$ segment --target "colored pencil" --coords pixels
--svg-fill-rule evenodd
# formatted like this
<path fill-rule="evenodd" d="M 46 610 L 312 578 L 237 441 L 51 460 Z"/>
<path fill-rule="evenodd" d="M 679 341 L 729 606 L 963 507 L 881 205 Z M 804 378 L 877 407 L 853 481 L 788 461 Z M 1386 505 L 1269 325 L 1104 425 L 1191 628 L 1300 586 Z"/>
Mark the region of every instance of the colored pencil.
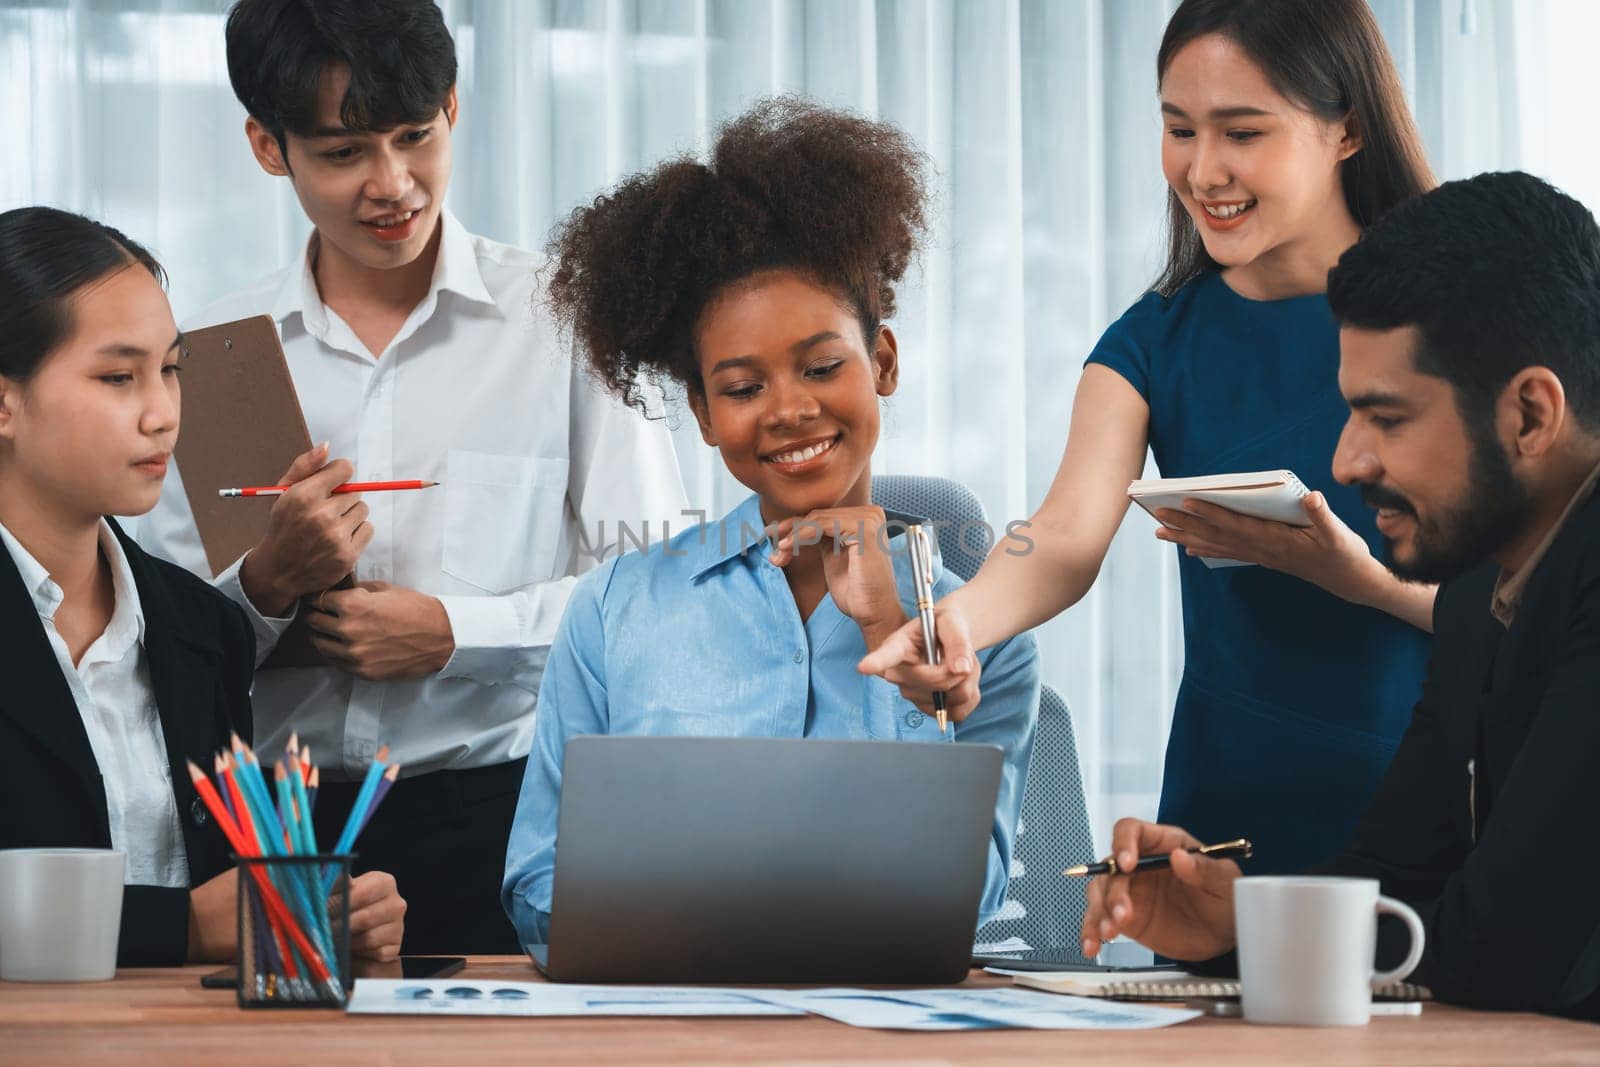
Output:
<path fill-rule="evenodd" d="M 364 833 L 382 801 L 395 782 L 401 769 L 399 764 L 391 764 L 386 770 L 369 803 L 356 836 Z"/>
<path fill-rule="evenodd" d="M 315 829 L 311 819 L 308 796 L 297 765 L 291 765 L 285 774 L 295 808 L 300 835 L 306 851 L 310 854 L 315 854 L 317 850 Z"/>
<path fill-rule="evenodd" d="M 318 851 L 315 828 L 311 820 L 309 802 L 297 763 L 290 762 L 286 765 L 280 764 L 279 769 L 287 786 L 290 800 L 291 816 L 296 827 L 302 850 L 308 855 L 315 855 Z M 314 891 L 325 882 L 326 872 L 313 869 L 307 873 L 310 887 Z M 325 908 L 319 914 L 319 920 L 324 927 L 331 946 L 332 940 L 332 929 Z"/>
<path fill-rule="evenodd" d="M 270 915 L 275 915 L 282 924 L 288 935 L 306 955 L 314 973 L 320 981 L 327 982 L 329 972 L 291 915 L 274 887 L 260 867 L 250 867 L 261 892 L 263 901 Z M 255 854 L 227 811 L 214 787 L 197 766 L 189 762 L 188 767 L 197 792 L 238 854 L 247 857 Z"/>
<path fill-rule="evenodd" d="M 344 855 L 350 852 L 372 798 L 387 766 L 389 747 L 385 744 L 380 746 L 360 788 L 333 851 L 338 855 Z M 324 884 L 325 889 L 331 893 L 335 879 L 335 872 L 330 870 Z"/>
<path fill-rule="evenodd" d="M 232 800 L 227 790 L 223 773 L 223 766 L 221 756 L 214 756 L 214 782 L 220 797 L 231 816 L 238 822 L 238 815 L 233 806 Z"/>
<path fill-rule="evenodd" d="M 240 778 L 246 800 L 253 806 L 252 814 L 256 820 L 266 855 L 283 855 L 286 851 L 286 831 L 278 818 L 254 754 L 245 747 L 240 765 Z"/>
<path fill-rule="evenodd" d="M 219 757 L 223 767 L 223 775 L 234 809 L 238 812 L 241 835 L 247 847 L 243 850 L 236 849 L 240 856 L 261 856 L 267 854 L 267 847 L 250 813 L 251 805 L 246 801 L 235 770 L 236 765 L 231 755 L 225 752 Z M 300 968 L 296 966 L 295 951 L 276 922 L 271 922 L 271 927 L 279 959 L 283 962 L 285 976 L 293 982 L 299 982 Z"/>
<path fill-rule="evenodd" d="M 263 856 L 282 856 L 292 853 L 287 829 L 278 817 L 260 769 L 259 762 L 250 748 L 234 734 L 233 738 L 243 758 L 240 779 L 247 804 L 251 805 L 263 846 Z M 283 894 L 295 898 L 304 913 L 312 922 L 311 929 L 327 953 L 332 951 L 331 931 L 321 919 L 324 909 L 318 909 L 314 904 L 319 898 L 316 879 L 296 875 L 292 868 L 285 867 L 276 882 Z"/>
<path fill-rule="evenodd" d="M 223 774 L 235 809 L 238 813 L 239 826 L 243 836 L 255 846 L 249 854 L 257 855 L 264 851 L 260 841 L 260 832 L 255 826 L 235 773 L 234 765 L 231 755 L 224 754 L 221 758 L 223 766 Z"/>
<path fill-rule="evenodd" d="M 365 777 L 334 850 L 335 854 L 343 854 L 349 851 L 359 831 L 362 820 L 386 768 L 389 749 L 387 745 L 382 745 L 379 749 Z"/>
<path fill-rule="evenodd" d="M 286 837 L 290 852 L 294 854 L 314 854 L 315 844 L 306 842 L 302 825 L 295 809 L 296 807 L 290 784 L 289 776 L 284 765 L 281 761 L 274 769 L 274 781 L 280 818 L 287 829 Z"/>
<path fill-rule="evenodd" d="M 310 856 L 316 853 L 315 837 L 300 816 L 299 805 L 294 793 L 294 786 L 299 784 L 298 770 L 290 771 L 286 760 L 278 763 L 274 769 L 274 779 L 282 821 L 286 827 L 291 853 Z M 331 957 L 335 949 L 331 923 L 326 906 L 316 907 L 324 875 L 315 868 L 295 865 L 287 868 L 286 875 L 296 883 L 295 891 L 305 902 L 312 927 L 316 933 L 323 951 Z"/>
<path fill-rule="evenodd" d="M 270 970 L 281 970 L 281 964 L 273 964 L 268 962 L 275 953 L 270 926 L 258 909 L 252 909 L 252 920 L 257 974 Z M 213 758 L 213 780 L 220 798 L 228 813 L 239 824 L 239 815 L 229 791 L 225 775 L 223 757 L 219 754 Z"/>
<path fill-rule="evenodd" d="M 292 887 L 290 891 L 298 897 L 324 952 L 331 955 L 333 948 L 331 928 L 328 924 L 325 907 L 317 908 L 319 878 L 315 870 L 295 865 L 286 865 L 282 870 L 283 881 Z M 307 842 L 300 829 L 286 769 L 280 761 L 274 772 L 275 786 L 282 823 L 285 827 L 285 855 L 302 855 L 315 853 L 315 840 Z"/>
<path fill-rule="evenodd" d="M 336 945 L 328 902 L 341 865 L 286 863 L 274 865 L 248 864 L 247 892 L 256 905 L 251 909 L 251 950 L 241 949 L 241 981 L 252 982 L 257 999 L 320 1000 L 320 989 L 342 997 L 343 977 L 331 971 Z M 235 733 L 229 736 L 229 746 L 214 756 L 211 778 L 191 762 L 190 771 L 197 791 L 240 860 L 320 854 L 312 814 L 320 782 L 320 770 L 295 732 L 291 734 L 282 757 L 271 764 L 271 776 L 256 752 Z M 347 856 L 398 779 L 401 765 L 389 763 L 390 748 L 383 744 L 369 767 L 333 852 Z"/>
<path fill-rule="evenodd" d="M 345 483 L 330 491 L 335 494 L 415 490 L 433 487 L 441 484 L 436 481 L 410 480 L 393 481 L 355 482 Z M 256 487 L 225 488 L 217 490 L 221 498 L 242 498 L 276 496 L 288 492 L 289 486 L 260 486 Z"/>

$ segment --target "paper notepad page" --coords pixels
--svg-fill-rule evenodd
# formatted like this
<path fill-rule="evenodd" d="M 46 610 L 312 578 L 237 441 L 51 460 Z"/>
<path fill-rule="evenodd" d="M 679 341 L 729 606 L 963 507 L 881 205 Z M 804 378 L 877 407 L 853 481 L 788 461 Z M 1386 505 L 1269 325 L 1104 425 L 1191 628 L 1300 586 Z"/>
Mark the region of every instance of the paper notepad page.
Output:
<path fill-rule="evenodd" d="M 1292 471 L 1276 470 L 1194 477 L 1134 480 L 1128 488 L 1128 496 L 1154 517 L 1158 509 L 1184 510 L 1181 505 L 1185 499 L 1194 499 L 1218 505 L 1240 514 L 1302 527 L 1310 525 L 1300 501 L 1309 491 Z M 1250 565 L 1243 561 L 1201 557 L 1206 566 L 1212 568 Z"/>
<path fill-rule="evenodd" d="M 1174 971 L 1153 971 L 1091 972 L 1030 972 L 1013 974 L 1013 982 L 1021 986 L 1068 995 L 1133 1000 L 1180 1000 L 1196 997 L 1236 997 L 1241 994 L 1237 979 L 1207 978 Z M 1425 987 L 1404 982 L 1396 982 L 1374 989 L 1374 997 L 1390 1000 L 1422 1001 L 1431 999 L 1431 992 Z"/>

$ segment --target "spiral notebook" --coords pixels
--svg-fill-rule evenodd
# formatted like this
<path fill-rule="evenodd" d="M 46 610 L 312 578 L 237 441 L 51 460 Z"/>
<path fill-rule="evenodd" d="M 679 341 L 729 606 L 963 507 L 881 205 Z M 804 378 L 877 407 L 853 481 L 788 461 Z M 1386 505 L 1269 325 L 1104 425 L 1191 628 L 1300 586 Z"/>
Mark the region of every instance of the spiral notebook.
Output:
<path fill-rule="evenodd" d="M 1237 979 L 1216 979 L 1156 970 L 1142 972 L 1030 972 L 1012 974 L 1013 982 L 1021 986 L 1062 994 L 1123 1000 L 1169 1001 L 1203 997 L 1236 997 L 1240 995 L 1240 985 Z M 1374 989 L 1373 999 L 1388 1001 L 1427 1001 L 1433 998 L 1427 987 L 1405 982 L 1395 982 Z"/>
<path fill-rule="evenodd" d="M 1244 515 L 1303 527 L 1311 524 L 1300 502 L 1309 491 L 1293 472 L 1285 470 L 1192 477 L 1134 480 L 1127 490 L 1129 497 L 1152 515 L 1160 508 L 1182 511 L 1182 500 L 1194 499 L 1214 504 Z M 1202 562 L 1209 568 L 1248 566 L 1245 561 L 1202 557 Z"/>

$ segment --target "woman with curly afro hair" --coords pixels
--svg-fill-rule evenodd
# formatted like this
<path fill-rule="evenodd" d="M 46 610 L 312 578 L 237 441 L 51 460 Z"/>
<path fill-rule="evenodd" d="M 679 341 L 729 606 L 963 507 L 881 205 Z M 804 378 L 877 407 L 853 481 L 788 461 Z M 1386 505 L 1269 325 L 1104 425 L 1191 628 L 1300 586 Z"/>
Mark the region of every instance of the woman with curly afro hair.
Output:
<path fill-rule="evenodd" d="M 1003 901 L 1036 714 L 1038 683 L 1035 643 L 1024 634 L 981 653 L 985 699 L 946 734 L 887 681 L 857 673 L 856 662 L 915 610 L 902 526 L 871 505 L 871 459 L 879 434 L 879 401 L 894 392 L 900 371 L 898 344 L 886 321 L 925 224 L 925 160 L 907 137 L 892 126 L 782 97 L 764 103 L 721 129 L 708 163 L 684 157 L 632 178 L 569 217 L 552 242 L 551 306 L 596 374 L 612 392 L 642 406 L 641 380 L 682 387 L 705 440 L 752 495 L 728 515 L 602 565 L 582 579 L 572 595 L 543 676 L 533 745 L 509 845 L 502 899 L 525 944 L 547 941 L 563 758 L 568 739 L 583 734 L 791 737 L 989 743 L 1002 747 L 1006 761 L 994 820 L 987 879 L 977 919 L 987 920 Z M 936 595 L 960 584 L 935 566 Z M 781 531 L 790 546 L 779 556 L 773 540 Z"/>

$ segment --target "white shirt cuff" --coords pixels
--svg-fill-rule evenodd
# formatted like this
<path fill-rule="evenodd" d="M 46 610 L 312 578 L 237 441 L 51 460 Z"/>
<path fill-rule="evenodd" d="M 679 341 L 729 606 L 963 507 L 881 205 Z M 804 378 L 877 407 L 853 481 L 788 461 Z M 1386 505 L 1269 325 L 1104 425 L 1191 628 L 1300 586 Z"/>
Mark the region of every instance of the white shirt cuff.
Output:
<path fill-rule="evenodd" d="M 498 681 L 511 670 L 516 657 L 522 650 L 522 621 L 512 597 L 492 596 L 439 596 L 439 600 L 447 614 L 455 649 L 438 676 L 475 678 L 480 681 Z"/>
<path fill-rule="evenodd" d="M 292 604 L 288 615 L 280 618 L 264 615 L 253 603 L 242 588 L 240 573 L 244 556 L 238 560 L 214 579 L 213 584 L 220 591 L 243 608 L 255 633 L 258 664 L 269 655 L 298 613 L 298 602 Z"/>

